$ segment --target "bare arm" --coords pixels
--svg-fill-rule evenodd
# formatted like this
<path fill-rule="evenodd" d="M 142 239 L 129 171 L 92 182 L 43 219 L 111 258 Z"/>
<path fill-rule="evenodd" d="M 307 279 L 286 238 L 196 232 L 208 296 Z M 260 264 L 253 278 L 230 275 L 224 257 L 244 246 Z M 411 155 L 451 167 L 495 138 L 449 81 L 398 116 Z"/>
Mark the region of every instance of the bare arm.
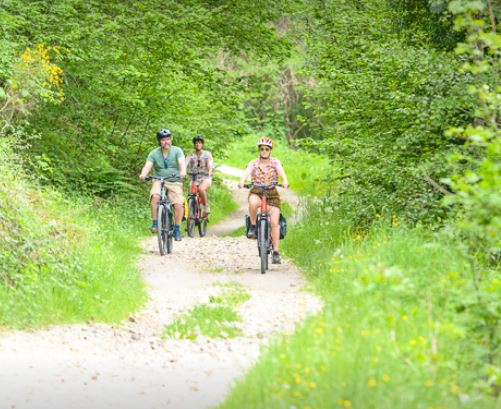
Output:
<path fill-rule="evenodd" d="M 278 163 L 277 167 L 276 167 L 278 175 L 280 176 L 282 180 L 282 184 L 284 188 L 287 188 L 288 186 L 288 181 L 285 172 L 281 163 Z"/>
<path fill-rule="evenodd" d="M 243 186 L 245 182 L 249 177 L 253 169 L 252 163 L 249 163 L 243 175 L 240 180 L 239 184 L 238 185 L 239 188 L 243 188 Z"/>
<path fill-rule="evenodd" d="M 186 177 L 186 164 L 184 156 L 178 158 L 178 163 L 179 167 L 180 177 L 182 178 Z"/>
<path fill-rule="evenodd" d="M 208 169 L 208 175 L 211 176 L 212 176 L 214 168 L 214 163 L 213 158 L 211 153 L 209 152 Z"/>
<path fill-rule="evenodd" d="M 153 162 L 147 161 L 146 162 L 140 174 L 139 178 L 144 180 L 147 177 L 153 166 Z"/>

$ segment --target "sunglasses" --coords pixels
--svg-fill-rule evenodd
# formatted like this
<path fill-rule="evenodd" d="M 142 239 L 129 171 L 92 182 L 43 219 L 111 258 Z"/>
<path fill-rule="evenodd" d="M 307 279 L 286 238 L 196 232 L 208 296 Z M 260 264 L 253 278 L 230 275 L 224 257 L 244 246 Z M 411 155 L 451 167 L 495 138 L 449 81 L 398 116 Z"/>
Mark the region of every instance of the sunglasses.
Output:
<path fill-rule="evenodd" d="M 168 168 L 169 164 L 169 162 L 167 158 L 164 158 L 163 162 L 164 164 L 164 168 Z"/>
<path fill-rule="evenodd" d="M 271 149 L 267 147 L 261 147 L 260 146 L 259 151 L 270 151 Z"/>

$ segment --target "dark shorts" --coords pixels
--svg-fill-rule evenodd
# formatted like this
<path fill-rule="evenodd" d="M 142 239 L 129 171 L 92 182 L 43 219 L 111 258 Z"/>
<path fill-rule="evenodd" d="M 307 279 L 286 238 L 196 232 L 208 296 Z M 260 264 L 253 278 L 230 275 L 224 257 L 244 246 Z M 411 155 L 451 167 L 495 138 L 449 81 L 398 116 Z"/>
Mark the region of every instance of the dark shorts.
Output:
<path fill-rule="evenodd" d="M 280 209 L 281 207 L 281 202 L 279 193 L 277 189 L 275 188 L 274 188 L 267 191 L 267 200 L 268 206 L 272 206 L 276 207 Z M 258 188 L 252 188 L 249 193 L 249 197 L 251 196 L 250 195 L 254 194 L 262 198 L 263 194 L 262 189 Z"/>

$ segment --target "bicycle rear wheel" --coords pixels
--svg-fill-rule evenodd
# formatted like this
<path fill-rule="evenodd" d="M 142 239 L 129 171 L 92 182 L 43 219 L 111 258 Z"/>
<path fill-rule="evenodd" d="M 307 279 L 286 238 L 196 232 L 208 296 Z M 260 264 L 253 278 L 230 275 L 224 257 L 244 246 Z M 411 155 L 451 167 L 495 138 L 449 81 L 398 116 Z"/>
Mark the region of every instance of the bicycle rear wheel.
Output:
<path fill-rule="evenodd" d="M 158 228 L 157 232 L 158 242 L 160 254 L 162 256 L 166 254 L 167 244 L 168 231 L 166 227 L 166 223 L 167 217 L 166 212 L 166 208 L 164 204 L 158 204 L 157 214 Z"/>
<path fill-rule="evenodd" d="M 187 233 L 189 237 L 194 237 L 194 231 L 196 220 L 197 211 L 196 206 L 196 200 L 193 196 L 188 199 L 188 212 L 187 229 Z"/>
<path fill-rule="evenodd" d="M 258 245 L 259 253 L 260 257 L 261 273 L 264 274 L 268 268 L 268 242 L 269 238 L 268 229 L 268 222 L 265 218 L 259 221 L 258 230 Z"/>

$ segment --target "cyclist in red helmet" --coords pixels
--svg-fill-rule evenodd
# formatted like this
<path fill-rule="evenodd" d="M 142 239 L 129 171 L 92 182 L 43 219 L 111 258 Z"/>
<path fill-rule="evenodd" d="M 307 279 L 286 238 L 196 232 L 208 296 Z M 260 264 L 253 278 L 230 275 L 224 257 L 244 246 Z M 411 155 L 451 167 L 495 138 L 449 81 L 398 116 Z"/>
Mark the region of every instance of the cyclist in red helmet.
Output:
<path fill-rule="evenodd" d="M 258 140 L 257 145 L 259 152 L 259 158 L 252 160 L 248 165 L 239 183 L 239 188 L 243 188 L 245 181 L 250 177 L 253 184 L 259 184 L 270 185 L 278 182 L 278 177 L 282 178 L 282 184 L 284 188 L 288 187 L 287 177 L 281 163 L 278 159 L 271 157 L 271 151 L 273 148 L 273 141 L 268 137 L 263 136 Z M 279 252 L 279 222 L 281 202 L 278 189 L 274 188 L 268 191 L 268 204 L 270 209 L 271 223 L 271 236 L 273 245 L 272 264 L 281 264 Z M 247 235 L 248 238 L 256 238 L 256 222 L 258 209 L 261 204 L 262 190 L 257 188 L 252 188 L 249 193 L 249 214 L 251 226 Z"/>

